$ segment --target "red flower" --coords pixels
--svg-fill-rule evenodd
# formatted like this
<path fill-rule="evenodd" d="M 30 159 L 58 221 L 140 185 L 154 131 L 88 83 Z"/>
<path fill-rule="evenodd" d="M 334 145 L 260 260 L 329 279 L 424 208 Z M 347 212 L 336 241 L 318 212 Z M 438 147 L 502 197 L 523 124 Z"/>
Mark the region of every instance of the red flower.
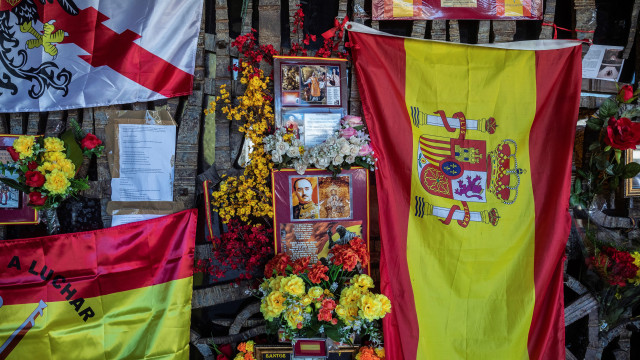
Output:
<path fill-rule="evenodd" d="M 36 170 L 38 166 L 38 163 L 36 161 L 32 161 L 27 164 L 28 170 Z"/>
<path fill-rule="evenodd" d="M 9 153 L 13 161 L 17 161 L 20 159 L 19 155 L 12 146 L 11 146 L 7 148 L 7 150 Z"/>
<path fill-rule="evenodd" d="M 223 354 L 218 354 L 216 358 L 216 360 L 229 360 L 228 357 Z"/>
<path fill-rule="evenodd" d="M 327 275 L 326 274 L 328 271 L 328 267 L 319 262 L 315 263 L 317 264 L 314 264 L 310 271 L 308 275 L 309 280 L 313 283 L 315 284 L 319 284 L 323 280 L 328 281 L 329 279 Z"/>
<path fill-rule="evenodd" d="M 360 260 L 356 252 L 347 245 L 340 247 L 339 251 L 335 252 L 334 253 L 333 263 L 337 265 L 342 265 L 345 270 L 350 271 L 354 270 Z M 334 246 L 333 250 L 340 245 Z"/>
<path fill-rule="evenodd" d="M 40 192 L 34 192 L 36 191 L 29 193 L 29 204 L 36 206 L 40 206 L 44 205 L 45 201 L 46 201 L 47 197 L 42 195 Z"/>
<path fill-rule="evenodd" d="M 298 274 L 302 273 L 308 269 L 310 261 L 310 257 L 304 257 L 297 259 L 292 265 L 294 274 Z"/>
<path fill-rule="evenodd" d="M 45 182 L 45 178 L 43 174 L 37 171 L 27 171 L 25 174 L 26 184 L 27 186 L 34 187 L 41 187 Z"/>
<path fill-rule="evenodd" d="M 282 253 L 277 255 L 266 264 L 265 269 L 265 277 L 269 278 L 274 276 L 274 270 L 276 273 L 276 275 L 286 275 L 286 270 L 287 266 L 292 265 L 291 261 L 289 257 L 286 253 Z"/>
<path fill-rule="evenodd" d="M 336 308 L 336 304 L 334 300 L 330 299 L 324 299 L 321 304 L 322 305 L 322 309 L 331 310 L 335 309 Z"/>
<path fill-rule="evenodd" d="M 617 97 L 619 101 L 626 103 L 630 102 L 631 100 L 634 96 L 634 94 L 632 86 L 628 85 L 624 85 L 619 91 Z"/>
<path fill-rule="evenodd" d="M 359 238 L 354 238 L 349 244 L 353 250 L 358 256 L 363 266 L 364 266 L 368 265 L 370 257 L 370 256 L 365 243 L 364 240 L 358 237 Z"/>
<path fill-rule="evenodd" d="M 324 308 L 320 310 L 317 316 L 318 320 L 320 321 L 324 321 L 331 322 L 332 320 L 332 311 L 327 309 L 324 309 Z"/>
<path fill-rule="evenodd" d="M 619 119 L 612 117 L 609 120 L 607 130 L 607 135 L 605 138 L 605 143 L 613 148 L 621 150 L 632 149 L 640 142 L 640 123 L 634 123 L 629 119 L 623 117 Z"/>
<path fill-rule="evenodd" d="M 99 139 L 93 134 L 89 133 L 81 140 L 81 146 L 83 149 L 90 150 L 102 144 L 102 141 Z"/>

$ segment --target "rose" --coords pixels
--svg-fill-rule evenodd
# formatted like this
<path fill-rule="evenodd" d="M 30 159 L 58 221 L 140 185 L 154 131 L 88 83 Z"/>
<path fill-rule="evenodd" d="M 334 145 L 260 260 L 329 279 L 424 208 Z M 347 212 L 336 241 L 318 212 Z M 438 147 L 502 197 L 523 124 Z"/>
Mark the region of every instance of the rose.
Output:
<path fill-rule="evenodd" d="M 363 122 L 361 117 L 350 115 L 348 115 L 344 117 L 343 121 L 344 123 L 350 125 L 348 126 L 354 127 L 363 125 Z"/>
<path fill-rule="evenodd" d="M 25 177 L 26 181 L 25 182 L 27 186 L 32 187 L 41 187 L 45 182 L 45 176 L 41 173 L 37 171 L 28 171 L 25 173 Z"/>
<path fill-rule="evenodd" d="M 19 154 L 16 151 L 13 147 L 14 146 L 11 146 L 7 148 L 7 150 L 9 153 L 13 161 L 18 161 L 20 158 Z"/>
<path fill-rule="evenodd" d="M 356 135 L 357 131 L 353 128 L 349 127 L 350 128 L 347 128 L 340 130 L 340 133 L 342 137 L 348 139 L 355 135 Z"/>
<path fill-rule="evenodd" d="M 633 149 L 640 141 L 640 123 L 633 123 L 630 119 L 623 117 L 619 119 L 616 119 L 612 116 L 609 120 L 607 130 L 607 135 L 604 140 L 607 145 L 620 150 Z"/>
<path fill-rule="evenodd" d="M 39 166 L 37 162 L 36 161 L 32 161 L 27 164 L 28 170 L 36 170 L 38 167 Z"/>
<path fill-rule="evenodd" d="M 368 144 L 365 144 L 360 148 L 359 153 L 360 156 L 365 156 L 369 154 L 373 151 L 372 147 Z"/>
<path fill-rule="evenodd" d="M 102 141 L 99 139 L 93 134 L 89 133 L 81 140 L 81 146 L 83 149 L 90 150 L 102 144 Z"/>
<path fill-rule="evenodd" d="M 41 206 L 45 204 L 47 197 L 42 195 L 42 193 L 35 191 L 30 193 L 29 194 L 29 203 L 32 205 L 37 206 Z"/>
<path fill-rule="evenodd" d="M 628 85 L 624 85 L 619 91 L 617 97 L 618 100 L 625 103 L 629 103 L 633 99 L 634 95 L 632 86 Z"/>

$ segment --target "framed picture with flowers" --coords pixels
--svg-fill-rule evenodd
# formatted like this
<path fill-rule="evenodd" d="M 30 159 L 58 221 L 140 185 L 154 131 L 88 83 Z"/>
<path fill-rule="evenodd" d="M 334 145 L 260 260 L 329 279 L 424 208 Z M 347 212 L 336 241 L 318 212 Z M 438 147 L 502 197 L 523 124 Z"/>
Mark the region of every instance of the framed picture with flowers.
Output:
<path fill-rule="evenodd" d="M 640 174 L 630 178 L 625 179 L 624 194 L 625 197 L 633 197 L 640 196 Z M 629 149 L 625 150 L 625 163 L 628 164 L 632 162 L 640 163 L 640 147 L 636 146 L 636 149 Z"/>
<path fill-rule="evenodd" d="M 331 171 L 316 169 L 308 169 L 301 175 L 293 169 L 273 170 L 272 175 L 274 210 L 274 233 L 276 253 L 287 253 L 293 260 L 310 255 L 314 260 L 325 258 L 334 246 L 348 244 L 355 238 L 363 239 L 369 250 L 369 216 L 368 169 L 354 167 L 335 175 Z M 369 273 L 368 266 L 364 270 Z"/>
<path fill-rule="evenodd" d="M 10 187 L 3 183 L 0 183 L 0 225 L 10 225 L 35 224 L 39 222 L 37 210 L 27 205 L 29 201 L 28 194 Z M 11 161 L 11 156 L 7 149 L 13 145 L 14 141 L 20 137 L 20 135 L 3 135 L 0 135 L 0 162 L 5 163 Z M 9 178 L 17 181 L 18 174 L 5 173 L 4 176 L 0 171 L 0 177 Z"/>

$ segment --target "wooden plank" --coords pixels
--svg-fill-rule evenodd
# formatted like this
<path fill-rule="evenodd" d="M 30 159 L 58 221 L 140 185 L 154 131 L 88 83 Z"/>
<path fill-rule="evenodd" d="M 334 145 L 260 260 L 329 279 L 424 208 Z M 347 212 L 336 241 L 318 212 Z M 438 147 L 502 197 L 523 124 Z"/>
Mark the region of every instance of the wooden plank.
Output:
<path fill-rule="evenodd" d="M 457 20 L 451 20 L 448 22 L 449 30 L 449 41 L 457 43 L 461 42 L 460 41 L 460 33 L 459 24 Z"/>
<path fill-rule="evenodd" d="M 424 39 L 425 38 L 427 22 L 426 20 L 414 20 L 412 26 L 412 30 L 411 37 L 420 39 Z"/>
<path fill-rule="evenodd" d="M 478 33 L 477 42 L 479 44 L 486 44 L 490 42 L 491 26 L 491 21 L 487 20 L 483 20 L 479 21 Z"/>
<path fill-rule="evenodd" d="M 548 24 L 554 24 L 555 16 L 556 0 L 546 0 L 546 6 L 545 11 L 543 19 L 543 23 Z M 552 39 L 554 32 L 554 28 L 551 26 L 547 26 L 543 25 L 540 34 L 539 39 Z"/>
<path fill-rule="evenodd" d="M 63 111 L 53 111 L 48 113 L 48 115 L 45 130 L 45 136 L 49 136 L 54 137 L 59 136 L 62 131 L 63 131 L 65 126 L 65 122 L 63 118 Z"/>
<path fill-rule="evenodd" d="M 446 20 L 432 20 L 431 23 L 431 36 L 430 38 L 434 40 L 446 41 L 447 39 L 447 29 Z"/>
<path fill-rule="evenodd" d="M 623 59 L 628 59 L 632 48 L 635 42 L 636 35 L 637 29 L 638 17 L 640 10 L 640 0 L 635 0 L 634 3 L 631 18 L 630 27 L 627 44 L 624 50 L 623 55 Z"/>
<path fill-rule="evenodd" d="M 281 46 L 281 37 L 280 14 L 280 0 L 258 0 L 259 2 L 258 8 L 259 14 L 259 36 L 258 40 L 260 44 L 271 44 L 279 53 Z M 271 73 L 273 67 L 262 61 L 261 67 L 265 72 L 267 74 Z"/>
<path fill-rule="evenodd" d="M 242 28 L 241 33 L 243 34 L 247 34 L 251 32 L 252 28 L 253 6 L 253 0 L 248 0 L 247 3 L 247 7 L 243 16 L 242 21 Z"/>
<path fill-rule="evenodd" d="M 18 134 L 20 135 L 25 133 L 23 127 L 23 117 L 22 113 L 12 113 L 10 114 L 9 115 L 9 123 L 10 133 L 13 134 Z"/>
<path fill-rule="evenodd" d="M 215 92 L 217 93 L 221 85 L 227 85 L 227 88 L 230 92 L 231 82 L 231 73 L 227 70 L 231 64 L 228 43 L 229 39 L 228 14 L 227 2 L 223 0 L 216 0 L 216 36 L 217 40 L 215 62 L 215 70 L 211 70 L 215 73 Z M 231 163 L 229 149 L 230 124 L 225 114 L 221 113 L 221 106 L 218 106 L 215 116 L 215 128 L 214 132 L 216 136 L 214 158 L 217 169 L 224 173 L 231 168 Z"/>
<path fill-rule="evenodd" d="M 34 112 L 28 114 L 27 130 L 27 134 L 30 135 L 37 135 L 39 131 L 40 113 Z"/>
<path fill-rule="evenodd" d="M 0 113 L 0 134 L 6 134 L 8 133 L 7 120 L 8 114 Z"/>
<path fill-rule="evenodd" d="M 95 133 L 94 126 L 93 111 L 90 109 L 83 109 L 82 112 L 82 122 L 81 126 L 83 130 L 87 133 Z"/>
<path fill-rule="evenodd" d="M 288 0 L 289 12 L 289 17 L 290 39 L 290 43 L 292 44 L 296 43 L 300 43 L 303 35 L 301 31 L 294 25 L 294 16 L 298 9 L 300 4 L 300 0 Z"/>
<path fill-rule="evenodd" d="M 365 0 L 353 0 L 353 8 L 354 6 L 353 13 L 354 21 L 361 24 L 364 24 L 366 18 L 368 18 L 368 14 L 365 10 Z M 371 9 L 369 9 L 369 14 L 371 13 Z"/>
<path fill-rule="evenodd" d="M 516 25 L 515 21 L 510 21 L 498 20 L 496 21 L 492 21 L 494 40 L 495 43 L 504 42 L 508 42 L 513 41 L 516 29 Z"/>

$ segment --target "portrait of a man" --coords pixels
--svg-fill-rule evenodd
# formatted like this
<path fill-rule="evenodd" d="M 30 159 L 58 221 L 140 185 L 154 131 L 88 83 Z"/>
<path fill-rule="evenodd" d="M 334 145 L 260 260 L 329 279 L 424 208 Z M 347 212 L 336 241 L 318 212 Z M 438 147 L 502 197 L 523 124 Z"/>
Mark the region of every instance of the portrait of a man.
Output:
<path fill-rule="evenodd" d="M 293 206 L 292 219 L 318 219 L 319 207 L 317 203 L 317 178 L 292 178 L 292 202 Z"/>

